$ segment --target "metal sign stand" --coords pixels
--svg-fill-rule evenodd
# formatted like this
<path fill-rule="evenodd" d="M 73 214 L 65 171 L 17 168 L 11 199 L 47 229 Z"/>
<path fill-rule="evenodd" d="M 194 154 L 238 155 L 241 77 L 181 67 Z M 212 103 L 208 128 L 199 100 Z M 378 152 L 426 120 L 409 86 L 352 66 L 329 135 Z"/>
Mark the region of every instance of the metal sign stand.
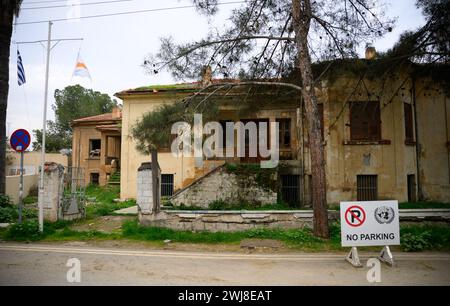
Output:
<path fill-rule="evenodd" d="M 363 266 L 362 265 L 360 261 L 357 249 L 357 247 L 352 247 L 351 250 L 345 259 L 353 266 L 358 268 Z"/>
<path fill-rule="evenodd" d="M 391 267 L 395 265 L 395 264 L 392 253 L 391 252 L 389 246 L 384 246 L 380 254 L 377 258 L 382 262 L 386 264 Z M 362 267 L 358 253 L 357 247 L 352 247 L 351 250 L 347 256 L 346 259 L 352 266 L 357 267 L 357 268 Z"/>
<path fill-rule="evenodd" d="M 380 261 L 385 263 L 389 266 L 394 266 L 395 264 L 392 253 L 391 252 L 389 246 L 384 246 L 378 258 Z"/>

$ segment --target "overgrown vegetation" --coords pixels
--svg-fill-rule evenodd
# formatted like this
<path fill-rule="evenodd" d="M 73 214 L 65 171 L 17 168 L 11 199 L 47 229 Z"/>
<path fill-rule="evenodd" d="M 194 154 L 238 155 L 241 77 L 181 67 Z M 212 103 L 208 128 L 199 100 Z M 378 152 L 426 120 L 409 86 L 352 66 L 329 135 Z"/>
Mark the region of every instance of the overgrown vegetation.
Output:
<path fill-rule="evenodd" d="M 433 202 L 424 201 L 420 202 L 409 202 L 399 203 L 399 209 L 450 209 L 450 203 L 437 202 Z"/>
<path fill-rule="evenodd" d="M 89 200 L 86 209 L 86 215 L 88 219 L 113 214 L 114 211 L 121 209 L 130 207 L 136 205 L 135 201 L 131 200 L 122 202 L 115 202 L 114 200 L 119 198 L 120 186 L 114 186 L 100 187 L 95 185 L 91 185 L 86 188 L 86 197 L 88 200 L 93 199 L 92 203 Z"/>
<path fill-rule="evenodd" d="M 277 168 L 261 168 L 260 164 L 252 164 L 242 163 L 238 164 L 230 163 L 226 163 L 225 168 L 228 173 L 232 173 L 236 175 L 238 179 L 247 180 L 252 176 L 258 185 L 262 187 L 273 191 L 277 191 L 277 178 L 276 176 L 277 172 Z"/>

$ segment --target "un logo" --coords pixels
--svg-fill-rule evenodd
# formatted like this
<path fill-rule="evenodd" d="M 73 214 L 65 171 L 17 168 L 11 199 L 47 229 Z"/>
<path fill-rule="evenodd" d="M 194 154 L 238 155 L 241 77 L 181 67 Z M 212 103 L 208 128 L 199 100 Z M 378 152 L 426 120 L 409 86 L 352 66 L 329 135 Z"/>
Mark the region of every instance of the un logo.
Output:
<path fill-rule="evenodd" d="M 374 214 L 376 221 L 380 224 L 390 224 L 393 220 L 395 216 L 394 209 L 391 207 L 385 206 L 381 206 L 377 208 L 376 209 Z"/>

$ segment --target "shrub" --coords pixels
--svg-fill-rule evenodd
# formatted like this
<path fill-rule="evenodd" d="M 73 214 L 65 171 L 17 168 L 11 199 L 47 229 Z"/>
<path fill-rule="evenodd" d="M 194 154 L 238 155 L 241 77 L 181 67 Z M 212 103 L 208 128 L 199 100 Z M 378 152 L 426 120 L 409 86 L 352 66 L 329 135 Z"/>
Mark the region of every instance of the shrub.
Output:
<path fill-rule="evenodd" d="M 0 207 L 8 207 L 12 206 L 12 203 L 8 195 L 0 194 Z"/>
<path fill-rule="evenodd" d="M 43 234 L 41 234 L 39 230 L 39 226 L 38 222 L 34 220 L 25 221 L 20 224 L 17 223 L 10 226 L 7 231 L 6 238 L 9 239 L 19 241 L 35 241 L 39 240 L 43 238 Z"/>
<path fill-rule="evenodd" d="M 18 214 L 17 210 L 13 207 L 0 207 L 0 223 L 10 223 L 16 220 L 18 216 Z"/>
<path fill-rule="evenodd" d="M 429 231 L 425 231 L 421 233 L 406 233 L 401 236 L 401 245 L 404 251 L 411 252 L 422 251 L 431 248 L 431 244 L 429 241 L 431 237 L 431 233 Z"/>

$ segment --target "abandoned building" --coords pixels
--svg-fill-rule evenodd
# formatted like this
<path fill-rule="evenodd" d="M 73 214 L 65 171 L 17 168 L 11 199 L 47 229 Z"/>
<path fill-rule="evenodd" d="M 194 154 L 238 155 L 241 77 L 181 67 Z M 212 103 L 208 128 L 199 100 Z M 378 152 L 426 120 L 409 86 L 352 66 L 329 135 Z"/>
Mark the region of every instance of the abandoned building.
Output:
<path fill-rule="evenodd" d="M 86 184 L 106 185 L 108 183 L 120 183 L 117 181 L 111 181 L 112 176 L 119 177 L 120 173 L 121 141 L 121 120 L 122 116 L 120 108 L 115 107 L 111 113 L 77 119 L 72 122 L 73 135 L 72 156 L 72 162 L 74 167 L 80 167 L 84 169 L 85 179 Z"/>
<path fill-rule="evenodd" d="M 367 73 L 371 68 L 371 60 L 359 60 L 351 64 L 345 61 L 336 61 L 315 88 L 318 97 L 322 128 L 323 142 L 325 149 L 328 203 L 336 203 L 346 200 L 369 200 L 396 199 L 401 202 L 419 200 L 417 199 L 450 202 L 450 182 L 449 101 L 448 83 L 435 81 L 433 75 L 445 75 L 449 68 L 445 65 L 434 65 L 429 68 L 413 64 L 396 68 L 394 72 L 387 74 Z M 301 96 L 298 92 L 279 87 L 252 86 L 236 91 L 223 90 L 216 93 L 214 103 L 219 103 L 220 121 L 256 121 L 279 122 L 280 164 L 276 172 L 278 198 L 297 206 L 310 204 L 311 173 L 306 123 Z M 121 198 L 136 198 L 137 182 L 137 172 L 141 163 L 150 161 L 150 156 L 145 156 L 137 151 L 131 132 L 132 128 L 144 113 L 157 109 L 160 105 L 180 100 L 202 89 L 202 81 L 168 86 L 152 86 L 122 91 L 116 94 L 123 102 L 121 150 Z M 189 205 L 189 199 L 198 199 L 193 195 L 203 192 L 208 201 L 219 200 L 218 195 L 229 177 L 221 175 L 225 162 L 240 163 L 256 163 L 259 158 L 217 158 L 206 160 L 201 168 L 195 166 L 193 157 L 174 157 L 168 149 L 163 149 L 157 154 L 162 173 L 161 184 L 162 196 L 173 196 L 172 201 Z M 228 80 L 212 80 L 226 84 Z M 424 73 L 423 70 L 432 71 L 432 75 Z M 218 192 L 211 190 L 213 184 Z M 87 136 L 85 146 L 89 141 Z"/>

